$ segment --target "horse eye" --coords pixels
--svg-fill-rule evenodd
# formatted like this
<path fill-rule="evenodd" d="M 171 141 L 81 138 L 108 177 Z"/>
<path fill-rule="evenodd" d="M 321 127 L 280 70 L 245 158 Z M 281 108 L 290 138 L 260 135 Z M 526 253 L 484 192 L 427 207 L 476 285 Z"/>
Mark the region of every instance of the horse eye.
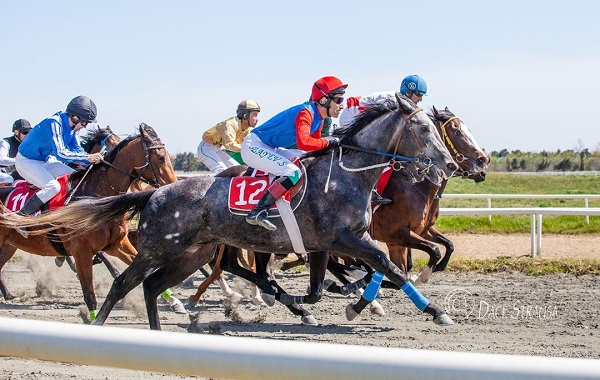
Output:
<path fill-rule="evenodd" d="M 426 125 L 425 125 L 421 127 L 421 129 L 423 132 L 427 132 L 429 129 L 430 128 Z"/>
<path fill-rule="evenodd" d="M 459 130 L 455 130 L 454 133 L 454 135 L 458 137 L 462 136 L 462 134 Z"/>
<path fill-rule="evenodd" d="M 158 157 L 159 161 L 164 162 L 165 160 L 165 156 L 163 155 L 159 155 Z"/>

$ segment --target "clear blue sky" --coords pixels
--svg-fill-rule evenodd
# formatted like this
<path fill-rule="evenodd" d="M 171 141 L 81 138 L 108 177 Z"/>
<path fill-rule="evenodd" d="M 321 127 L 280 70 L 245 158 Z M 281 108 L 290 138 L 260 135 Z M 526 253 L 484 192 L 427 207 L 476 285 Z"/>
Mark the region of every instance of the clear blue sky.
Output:
<path fill-rule="evenodd" d="M 586 148 L 600 150 L 600 2 L 596 1 L 377 1 L 113 1 L 22 1 L 0 0 L 0 57 L 2 77 L 0 96 L 0 130 L 9 135 L 13 120 L 24 117 L 34 124 L 64 107 L 73 96 L 84 94 L 95 100 L 99 110 L 99 123 L 124 136 L 133 133 L 140 121 L 153 125 L 171 153 L 194 152 L 204 130 L 233 115 L 238 102 L 247 97 L 257 100 L 262 108 L 259 124 L 284 109 L 308 99 L 312 82 L 323 75 L 336 75 L 349 85 L 347 95 L 364 95 L 375 91 L 398 90 L 402 77 L 417 73 L 426 79 L 430 91 L 422 106 L 448 107 L 466 122 L 482 147 L 489 151 L 506 148 L 532 151 Z"/>

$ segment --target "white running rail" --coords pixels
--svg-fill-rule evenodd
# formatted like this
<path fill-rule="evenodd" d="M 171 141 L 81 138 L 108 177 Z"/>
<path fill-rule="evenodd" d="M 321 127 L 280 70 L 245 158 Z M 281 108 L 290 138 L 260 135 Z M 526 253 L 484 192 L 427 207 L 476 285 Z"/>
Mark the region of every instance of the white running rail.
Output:
<path fill-rule="evenodd" d="M 542 252 L 542 215 L 575 215 L 600 216 L 600 208 L 565 208 L 543 207 L 530 207 L 528 208 L 440 208 L 440 215 L 526 215 L 530 215 L 531 219 L 531 257 L 541 256 Z"/>
<path fill-rule="evenodd" d="M 361 379 L 396 380 L 411 379 L 428 380 L 451 379 L 473 380 L 486 379 L 515 379 L 519 380 L 542 379 L 600 379 L 600 360 L 439 351 L 303 342 L 284 340 L 232 337 L 202 334 L 193 334 L 30 320 L 0 317 L 0 355 L 53 361 L 214 378 L 261 380 L 265 379 L 300 380 L 343 379 L 348 380 Z"/>
<path fill-rule="evenodd" d="M 481 199 L 486 199 L 488 208 L 492 208 L 492 199 L 583 199 L 584 203 L 583 207 L 588 208 L 590 199 L 595 200 L 600 199 L 600 194 L 444 194 L 442 198 L 458 198 Z M 586 223 L 589 223 L 589 215 L 586 214 Z M 488 215 L 488 220 L 491 221 L 491 215 Z"/>

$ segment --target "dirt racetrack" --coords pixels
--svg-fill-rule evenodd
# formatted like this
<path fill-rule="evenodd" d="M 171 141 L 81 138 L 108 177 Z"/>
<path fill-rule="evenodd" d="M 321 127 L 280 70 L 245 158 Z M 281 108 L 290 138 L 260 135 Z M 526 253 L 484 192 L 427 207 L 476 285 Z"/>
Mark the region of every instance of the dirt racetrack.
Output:
<path fill-rule="evenodd" d="M 321 325 L 314 327 L 300 325 L 299 320 L 278 303 L 271 309 L 261 308 L 243 300 L 234 311 L 233 318 L 224 316 L 223 296 L 219 288 L 213 285 L 197 309 L 198 320 L 193 333 L 208 334 L 209 324 L 222 335 L 256 337 L 392 347 L 600 359 L 600 323 L 597 316 L 600 305 L 600 277 L 592 275 L 577 277 L 566 275 L 526 276 L 520 273 L 475 274 L 471 273 L 434 273 L 431 282 L 420 287 L 423 294 L 432 301 L 444 307 L 455 322 L 454 326 L 442 328 L 434 324 L 429 316 L 420 313 L 401 293 L 385 290 L 379 300 L 387 312 L 385 316 L 370 315 L 367 310 L 351 323 L 345 319 L 344 309 L 351 298 L 328 294 L 317 305 L 306 305 Z M 56 268 L 52 259 L 19 253 L 3 269 L 6 284 L 22 298 L 18 301 L 0 301 L 0 316 L 77 323 L 82 323 L 79 313 L 84 307 L 80 288 L 75 276 L 67 267 Z M 3 357 L 0 361 L 0 379 L 181 379 L 189 377 Z M 456 256 L 481 257 L 510 256 L 524 256 L 530 253 L 529 235 L 492 236 L 488 235 L 458 235 L 450 236 L 456 246 Z M 600 237 L 577 237 L 544 235 L 543 257 L 600 258 Z M 148 329 L 141 291 L 139 287 L 114 309 L 106 324 L 112 326 Z M 163 330 L 187 333 L 190 326 L 190 316 L 172 313 L 164 303 L 160 311 Z M 278 282 L 292 294 L 303 293 L 308 280 L 306 271 L 290 273 L 277 273 Z M 107 292 L 112 280 L 104 267 L 94 266 L 99 302 Z M 198 273 L 198 277 L 191 278 L 173 290 L 183 301 L 204 277 Z"/>

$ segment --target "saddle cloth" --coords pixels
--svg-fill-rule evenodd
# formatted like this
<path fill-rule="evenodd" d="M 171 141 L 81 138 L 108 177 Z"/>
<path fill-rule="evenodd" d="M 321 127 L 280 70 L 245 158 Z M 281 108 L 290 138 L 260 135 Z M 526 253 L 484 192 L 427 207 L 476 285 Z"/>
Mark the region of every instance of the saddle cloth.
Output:
<path fill-rule="evenodd" d="M 35 186 L 23 180 L 16 180 L 13 184 L 14 190 L 9 193 L 5 202 L 5 206 L 10 210 L 14 212 L 19 211 L 23 206 L 39 189 Z M 43 210 L 53 210 L 64 206 L 67 195 L 67 186 L 70 175 L 66 174 L 57 178 L 57 180 L 60 184 L 61 189 L 59 193 L 55 196 L 44 206 Z"/>
<path fill-rule="evenodd" d="M 230 183 L 228 198 L 228 204 L 230 212 L 237 215 L 245 215 L 253 209 L 268 189 L 275 177 L 268 173 L 255 169 L 250 168 L 246 173 L 250 174 L 238 177 L 233 177 Z M 298 197 L 298 195 L 303 195 L 305 188 L 304 184 L 305 178 L 304 174 L 298 183 L 291 188 L 282 198 L 289 202 L 293 199 L 298 202 L 294 202 L 294 210 L 298 205 L 302 197 Z M 269 211 L 269 217 L 279 216 L 276 205 L 273 205 Z M 299 160 L 293 162 L 304 171 Z"/>

